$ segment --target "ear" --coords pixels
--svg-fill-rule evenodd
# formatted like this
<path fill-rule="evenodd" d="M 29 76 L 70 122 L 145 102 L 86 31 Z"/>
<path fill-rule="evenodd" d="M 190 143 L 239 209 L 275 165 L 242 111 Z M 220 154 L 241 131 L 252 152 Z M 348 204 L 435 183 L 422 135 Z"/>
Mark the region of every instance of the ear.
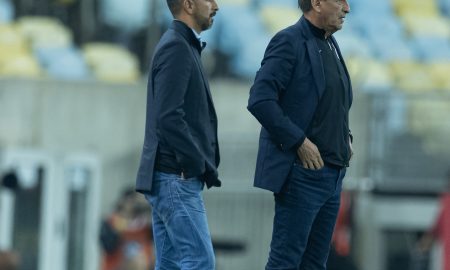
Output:
<path fill-rule="evenodd" d="M 318 13 L 322 12 L 321 11 L 321 1 L 323 0 L 311 0 L 312 9 L 316 11 Z"/>
<path fill-rule="evenodd" d="M 193 14 L 194 6 L 194 2 L 191 0 L 183 0 L 183 8 L 187 14 Z"/>

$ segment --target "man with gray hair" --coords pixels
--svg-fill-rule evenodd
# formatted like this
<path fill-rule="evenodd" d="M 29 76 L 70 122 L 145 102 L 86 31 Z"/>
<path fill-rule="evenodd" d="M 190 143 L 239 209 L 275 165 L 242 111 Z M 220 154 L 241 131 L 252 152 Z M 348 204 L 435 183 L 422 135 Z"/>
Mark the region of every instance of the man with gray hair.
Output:
<path fill-rule="evenodd" d="M 277 33 L 270 42 L 250 92 L 248 109 L 262 125 L 260 136 L 254 186 L 275 192 L 275 213 L 272 238 L 266 270 L 325 270 L 333 231 L 339 207 L 342 184 L 352 154 L 351 139 L 348 115 L 352 100 L 352 92 L 350 78 L 337 43 L 332 34 L 341 29 L 346 15 L 350 10 L 347 0 L 299 0 L 299 6 L 304 14 L 297 23 Z"/>
<path fill-rule="evenodd" d="M 200 40 L 200 33 L 211 27 L 218 8 L 216 0 L 166 0 L 174 19 L 171 25 L 161 38 L 155 50 L 152 61 L 147 90 L 147 115 L 144 145 L 135 189 L 144 194 L 152 207 L 153 235 L 156 248 L 156 270 L 213 270 L 215 266 L 215 259 L 206 217 L 206 212 L 201 194 L 204 187 L 220 186 L 217 170 L 220 158 L 217 135 L 217 119 L 206 75 L 201 62 L 200 56 L 205 43 Z"/>

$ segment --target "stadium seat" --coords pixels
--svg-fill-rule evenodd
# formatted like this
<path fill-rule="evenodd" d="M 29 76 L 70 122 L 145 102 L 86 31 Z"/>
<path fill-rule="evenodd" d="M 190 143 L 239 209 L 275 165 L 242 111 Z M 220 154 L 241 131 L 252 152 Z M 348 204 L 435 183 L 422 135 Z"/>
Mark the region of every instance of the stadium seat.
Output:
<path fill-rule="evenodd" d="M 0 26 L 0 75 L 5 76 L 35 77 L 38 77 L 41 73 L 39 65 L 30 53 L 26 39 L 21 34 L 13 24 L 4 24 Z M 26 67 L 28 63 L 30 66 Z"/>
<path fill-rule="evenodd" d="M 365 75 L 361 83 L 361 89 L 367 92 L 367 91 L 374 92 L 391 90 L 393 86 L 392 76 L 390 73 L 386 64 L 380 61 L 373 59 L 371 60 L 367 59 L 364 64 Z"/>
<path fill-rule="evenodd" d="M 441 9 L 442 14 L 447 15 L 445 16 L 450 17 L 450 0 L 437 0 L 439 1 L 438 5 L 439 3 L 440 11 Z"/>
<path fill-rule="evenodd" d="M 397 89 L 409 92 L 420 92 L 432 90 L 436 89 L 433 79 L 426 68 L 427 67 L 416 61 L 393 61 L 390 65 L 390 70 L 393 76 L 394 80 L 394 84 Z"/>
<path fill-rule="evenodd" d="M 366 92 L 383 91 L 390 90 L 393 85 L 393 80 L 388 68 L 383 62 L 378 61 L 374 59 L 362 57 L 357 57 L 353 56 L 346 59 L 346 64 L 349 71 L 353 86 L 355 92 L 361 90 Z"/>
<path fill-rule="evenodd" d="M 370 43 L 375 53 L 374 54 L 378 59 L 389 62 L 394 61 L 401 61 L 417 59 L 417 54 L 411 42 L 407 40 L 400 37 L 391 37 L 391 39 L 381 38 L 371 40 Z"/>
<path fill-rule="evenodd" d="M 24 36 L 18 31 L 14 24 L 0 24 L 0 46 L 3 46 L 4 51 L 5 50 L 13 50 L 11 51 L 18 50 L 27 49 L 28 45 L 26 40 Z"/>
<path fill-rule="evenodd" d="M 125 32 L 135 32 L 148 26 L 150 19 L 152 0 L 129 0 L 125 1 L 121 0 L 99 0 L 99 20 L 105 24 L 120 29 Z M 165 1 L 158 1 L 159 3 L 164 4 Z"/>
<path fill-rule="evenodd" d="M 88 64 L 92 70 L 96 78 L 103 81 L 117 83 L 125 83 L 136 82 L 140 77 L 139 67 L 137 58 L 125 49 L 117 45 L 102 43 L 88 43 L 83 48 L 83 54 Z"/>
<path fill-rule="evenodd" d="M 89 78 L 89 70 L 81 52 L 78 51 L 78 49 L 71 47 L 65 48 L 39 48 L 34 50 L 34 53 L 41 64 L 42 67 L 46 70 L 47 74 L 53 78 L 59 79 L 70 80 L 80 80 Z"/>
<path fill-rule="evenodd" d="M 447 38 L 437 37 L 419 36 L 412 39 L 413 43 L 412 43 L 417 53 L 418 58 L 425 61 L 433 61 L 443 59 L 450 59 L 450 42 Z"/>
<path fill-rule="evenodd" d="M 405 25 L 405 28 L 408 34 L 414 37 L 439 37 L 443 38 L 450 39 L 450 25 L 447 19 L 441 16 L 432 17 L 428 17 L 417 14 L 408 14 L 410 15 L 403 16 L 402 19 Z"/>
<path fill-rule="evenodd" d="M 0 0 L 0 24 L 7 23 L 11 23 L 14 18 L 14 8 L 10 0 Z"/>
<path fill-rule="evenodd" d="M 434 82 L 434 85 L 436 85 L 437 89 L 448 91 L 450 91 L 450 58 L 442 58 L 448 60 L 444 61 L 436 61 L 428 64 L 428 70 Z"/>
<path fill-rule="evenodd" d="M 357 56 L 365 58 L 369 58 L 373 56 L 373 50 L 371 45 L 367 43 L 367 39 L 362 38 L 356 31 L 347 27 L 333 35 L 337 40 L 341 51 L 344 57 L 357 57 Z"/>
<path fill-rule="evenodd" d="M 363 16 L 367 18 L 372 18 L 373 14 L 377 14 L 377 16 L 381 16 L 383 17 L 387 15 L 392 15 L 393 11 L 391 0 L 379 0 L 375 1 L 369 0 L 359 0 L 354 1 L 350 2 L 351 13 L 357 14 Z"/>
<path fill-rule="evenodd" d="M 450 151 L 450 145 L 448 142 L 450 131 L 450 125 L 445 124 L 443 116 L 450 115 L 450 102 L 445 95 L 441 97 L 435 92 L 435 96 L 427 99 L 415 99 L 410 101 L 409 112 L 409 126 L 411 131 L 418 136 L 420 136 L 424 144 L 426 151 L 431 154 L 448 154 Z"/>
<path fill-rule="evenodd" d="M 301 15 L 300 11 L 291 7 L 280 5 L 264 5 L 261 9 L 261 17 L 264 25 L 268 32 L 272 35 L 284 28 L 291 25 L 295 24 L 299 19 Z"/>
<path fill-rule="evenodd" d="M 220 12 L 221 14 L 221 21 L 220 26 L 216 30 L 220 32 L 218 42 L 220 51 L 230 57 L 230 70 L 232 73 L 245 78 L 250 78 L 254 77 L 255 73 L 258 69 L 266 47 L 269 41 L 270 36 L 264 27 L 260 18 L 256 16 L 253 10 L 247 7 L 235 8 L 237 7 L 223 7 Z"/>
<path fill-rule="evenodd" d="M 40 77 L 43 73 L 38 63 L 34 57 L 30 54 L 23 53 L 25 54 L 16 55 L 4 62 L 0 66 L 0 76 L 11 77 L 17 77 L 36 78 Z"/>
<path fill-rule="evenodd" d="M 394 38 L 400 38 L 404 36 L 404 27 L 402 23 L 395 15 L 391 14 L 381 14 L 377 16 L 371 16 L 367 14 L 356 14 L 350 15 L 348 17 L 347 23 L 349 23 L 365 37 L 371 41 L 376 39 L 380 39 L 380 28 L 383 32 L 383 38 L 389 39 Z M 346 26 L 348 25 L 344 25 L 344 31 Z"/>
<path fill-rule="evenodd" d="M 435 17 L 439 16 L 439 9 L 436 0 L 425 0 L 427 1 L 419 0 L 393 0 L 393 5 L 396 12 L 400 17 L 409 16 Z"/>
<path fill-rule="evenodd" d="M 47 17 L 21 17 L 17 22 L 17 26 L 22 35 L 24 35 L 30 43 L 32 48 L 41 47 L 49 47 L 53 48 L 64 47 L 70 47 L 73 42 L 73 35 L 71 31 L 65 26 L 61 23 L 55 19 Z"/>

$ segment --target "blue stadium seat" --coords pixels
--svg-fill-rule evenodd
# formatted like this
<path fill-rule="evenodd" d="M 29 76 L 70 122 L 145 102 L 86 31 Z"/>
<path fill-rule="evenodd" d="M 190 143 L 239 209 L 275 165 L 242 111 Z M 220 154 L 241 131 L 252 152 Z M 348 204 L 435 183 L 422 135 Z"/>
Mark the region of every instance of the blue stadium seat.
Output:
<path fill-rule="evenodd" d="M 220 12 L 220 19 L 218 19 L 218 25 L 216 25 L 214 31 L 218 31 L 218 49 L 225 54 L 231 57 L 232 73 L 246 77 L 253 77 L 259 66 L 270 37 L 264 28 L 261 20 L 257 17 L 252 9 L 247 7 L 223 7 Z"/>
<path fill-rule="evenodd" d="M 450 17 L 450 0 L 439 0 L 439 2 L 438 2 L 441 12 L 448 17 Z"/>
<path fill-rule="evenodd" d="M 14 8 L 10 0 L 0 0 L 0 23 L 7 23 L 11 22 L 14 18 Z"/>
<path fill-rule="evenodd" d="M 421 60 L 429 61 L 433 61 L 443 59 L 450 59 L 450 42 L 448 39 L 437 37 L 416 37 L 412 39 L 413 44 L 418 56 Z"/>
<path fill-rule="evenodd" d="M 417 58 L 417 55 L 410 42 L 405 39 L 398 37 L 399 38 L 385 39 L 386 38 L 373 39 L 371 42 L 373 48 L 375 52 L 375 56 L 381 60 L 386 61 L 392 61 L 409 60 Z"/>
<path fill-rule="evenodd" d="M 360 35 L 353 29 L 346 25 L 343 30 L 339 31 L 334 35 L 337 40 L 342 53 L 346 57 L 360 56 L 361 57 L 372 57 L 374 53 L 371 44 L 368 44 L 367 40 Z"/>
<path fill-rule="evenodd" d="M 150 0 L 129 0 L 125 1 L 121 0 L 99 0 L 99 19 L 104 23 L 111 26 L 121 29 L 126 32 L 132 32 L 140 30 L 145 28 L 148 24 L 150 20 L 150 16 L 151 12 L 150 8 L 152 4 Z M 161 3 L 164 1 L 160 1 Z"/>
<path fill-rule="evenodd" d="M 88 79 L 90 72 L 86 64 L 82 55 L 79 50 L 72 47 L 68 47 L 64 48 L 39 48 L 34 50 L 34 52 L 41 65 L 51 77 L 58 79 L 73 80 Z"/>
<path fill-rule="evenodd" d="M 358 14 L 371 15 L 366 17 L 368 18 L 373 17 L 373 14 L 377 14 L 377 17 L 380 16 L 393 14 L 393 10 L 391 1 L 389 0 L 379 0 L 375 1 L 371 0 L 354 0 L 356 1 L 351 1 L 349 2 L 351 10 L 352 13 Z"/>
<path fill-rule="evenodd" d="M 402 22 L 398 18 L 393 15 L 388 15 L 388 14 L 376 16 L 368 16 L 365 14 L 356 14 L 350 18 L 355 26 L 360 32 L 362 34 L 370 40 L 377 39 L 381 39 L 380 32 L 382 30 L 382 38 L 390 39 L 391 37 L 395 37 L 404 36 L 404 28 Z"/>
<path fill-rule="evenodd" d="M 230 64 L 231 70 L 232 73 L 238 76 L 241 76 L 245 78 L 254 78 L 255 75 L 260 66 L 261 61 L 264 55 L 265 50 L 269 41 L 269 35 L 250 35 L 249 37 L 252 41 L 244 44 L 239 51 L 233 58 Z"/>

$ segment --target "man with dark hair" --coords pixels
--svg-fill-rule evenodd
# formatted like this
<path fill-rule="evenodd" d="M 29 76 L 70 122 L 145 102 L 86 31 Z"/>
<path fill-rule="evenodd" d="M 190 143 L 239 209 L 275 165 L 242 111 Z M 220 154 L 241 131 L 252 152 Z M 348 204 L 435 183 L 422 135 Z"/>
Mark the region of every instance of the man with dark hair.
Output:
<path fill-rule="evenodd" d="M 200 54 L 205 45 L 200 38 L 200 33 L 210 28 L 218 8 L 216 0 L 167 0 L 168 7 L 172 13 L 174 20 L 157 45 L 153 56 L 148 85 L 145 140 L 136 185 L 136 190 L 145 194 L 147 199 L 152 206 L 153 232 L 156 249 L 156 269 L 209 270 L 214 269 L 215 261 L 204 205 L 201 193 L 205 184 L 209 187 L 222 185 L 218 178 L 217 167 L 219 163 L 219 152 L 217 136 L 217 119 L 206 75 L 201 63 Z"/>
<path fill-rule="evenodd" d="M 270 255 L 265 269 L 292 270 L 325 270 L 333 231 L 339 206 L 342 183 L 352 152 L 348 115 L 352 100 L 352 92 L 350 78 L 337 43 L 332 34 L 342 28 L 346 14 L 350 12 L 350 7 L 346 0 L 300 0 L 299 5 L 304 14 L 297 23 L 277 33 L 270 42 L 266 50 L 265 55 L 250 92 L 248 109 L 262 125 L 254 186 L 275 192 L 275 213 Z"/>

